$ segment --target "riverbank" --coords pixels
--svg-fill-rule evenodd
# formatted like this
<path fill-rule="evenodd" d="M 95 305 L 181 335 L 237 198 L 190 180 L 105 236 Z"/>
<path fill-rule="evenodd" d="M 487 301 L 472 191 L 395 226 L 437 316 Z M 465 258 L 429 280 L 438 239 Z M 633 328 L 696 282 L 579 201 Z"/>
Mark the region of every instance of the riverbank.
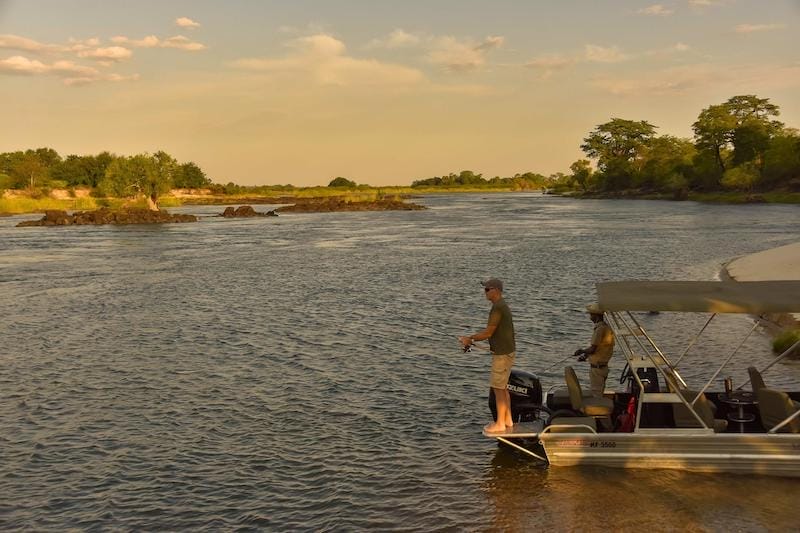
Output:
<path fill-rule="evenodd" d="M 674 193 L 654 193 L 635 190 L 621 190 L 623 191 L 590 192 L 566 191 L 552 194 L 571 198 L 586 199 L 624 199 L 647 200 L 692 201 L 706 203 L 731 204 L 762 204 L 766 203 L 785 204 L 800 204 L 800 192 L 790 191 L 774 191 L 758 193 L 733 192 L 729 191 L 709 192 L 678 191 Z"/>
<path fill-rule="evenodd" d="M 723 274 L 736 281 L 800 280 L 800 242 L 791 244 L 740 257 L 733 260 L 724 265 Z M 800 328 L 800 313 L 772 315 L 766 317 L 772 325 L 768 329 L 776 335 L 784 331 Z"/>

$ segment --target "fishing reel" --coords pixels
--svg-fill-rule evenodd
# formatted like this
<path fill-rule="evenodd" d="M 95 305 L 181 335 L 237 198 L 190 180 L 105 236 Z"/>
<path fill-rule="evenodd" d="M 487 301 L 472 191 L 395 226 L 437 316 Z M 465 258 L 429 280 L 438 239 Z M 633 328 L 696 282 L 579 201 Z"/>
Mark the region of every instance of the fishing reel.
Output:
<path fill-rule="evenodd" d="M 471 343 L 471 344 L 463 346 L 461 350 L 465 353 L 471 352 L 474 345 L 474 343 Z"/>

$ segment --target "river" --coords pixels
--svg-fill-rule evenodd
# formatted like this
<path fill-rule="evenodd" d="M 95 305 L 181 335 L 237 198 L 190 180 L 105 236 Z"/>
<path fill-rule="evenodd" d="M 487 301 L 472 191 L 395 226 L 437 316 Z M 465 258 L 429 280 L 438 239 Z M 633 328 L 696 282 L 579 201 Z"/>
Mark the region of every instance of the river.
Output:
<path fill-rule="evenodd" d="M 427 211 L 293 214 L 261 219 L 202 218 L 198 223 L 156 226 L 13 228 L 26 215 L 0 218 L 0 361 L 0 529 L 218 530 L 223 529 L 315 530 L 578 530 L 605 529 L 706 531 L 797 529 L 797 481 L 778 478 L 596 468 L 546 468 L 480 435 L 489 417 L 487 402 L 488 357 L 482 352 L 461 353 L 455 337 L 482 329 L 489 307 L 478 281 L 493 275 L 503 279 L 518 331 L 518 367 L 536 372 L 588 343 L 592 325 L 582 310 L 594 297 L 594 282 L 629 279 L 715 280 L 726 260 L 797 241 L 800 209 L 790 205 L 706 205 L 691 202 L 576 200 L 533 194 L 423 196 Z M 746 316 L 726 316 L 714 324 L 687 357 L 684 378 L 697 385 L 716 370 L 707 354 L 732 351 L 753 323 Z M 644 317 L 669 354 L 683 348 L 708 317 L 664 314 Z M 771 359 L 769 338 L 760 330 L 748 340 L 726 373 L 742 384 L 747 364 L 762 366 Z M 800 362 L 786 361 L 764 376 L 770 384 L 800 389 Z M 187 206 L 173 211 L 204 215 L 222 212 L 219 206 Z M 561 370 L 542 374 L 545 389 L 564 380 Z M 623 357 L 613 358 L 609 383 L 620 375 Z M 588 385 L 588 368 L 577 364 L 579 378 Z"/>

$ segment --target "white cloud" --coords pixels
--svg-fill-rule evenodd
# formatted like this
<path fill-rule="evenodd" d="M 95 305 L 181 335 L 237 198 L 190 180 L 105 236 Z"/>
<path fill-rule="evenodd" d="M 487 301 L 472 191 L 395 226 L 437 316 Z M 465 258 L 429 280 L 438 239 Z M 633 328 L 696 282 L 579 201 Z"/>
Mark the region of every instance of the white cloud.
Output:
<path fill-rule="evenodd" d="M 106 62 L 115 62 L 129 59 L 133 55 L 132 51 L 126 48 L 118 46 L 112 46 L 110 47 L 102 47 L 89 50 L 85 50 L 78 52 L 78 56 L 84 58 L 88 58 Z"/>
<path fill-rule="evenodd" d="M 195 21 L 187 17 L 180 17 L 175 20 L 176 25 L 182 28 L 187 28 L 192 29 L 199 28 L 201 25 Z"/>
<path fill-rule="evenodd" d="M 637 10 L 637 13 L 650 16 L 668 16 L 673 14 L 674 10 L 667 8 L 661 4 L 653 4 L 651 6 Z"/>
<path fill-rule="evenodd" d="M 9 34 L 0 35 L 0 48 L 31 52 L 54 52 L 59 50 L 62 48 L 57 45 L 42 43 L 25 37 Z"/>
<path fill-rule="evenodd" d="M 460 41 L 454 37 L 448 36 L 436 38 L 428 55 L 429 62 L 442 66 L 447 70 L 463 72 L 476 70 L 486 65 L 486 52 L 503 46 L 505 39 L 500 36 L 490 36 L 480 42 Z"/>
<path fill-rule="evenodd" d="M 167 38 L 162 40 L 154 35 L 150 35 L 140 39 L 131 39 L 125 36 L 118 36 L 112 37 L 111 41 L 117 44 L 122 44 L 134 47 L 147 48 L 171 48 L 180 49 L 186 51 L 200 51 L 208 48 L 201 43 L 193 41 L 186 37 L 181 35 Z"/>
<path fill-rule="evenodd" d="M 128 76 L 104 73 L 92 67 L 77 64 L 72 61 L 60 60 L 49 64 L 36 60 L 32 60 L 23 56 L 12 56 L 12 57 L 0 60 L 0 74 L 32 75 L 52 75 L 62 78 L 66 85 L 77 85 L 100 81 L 124 81 L 134 79 L 138 79 L 138 75 Z"/>
<path fill-rule="evenodd" d="M 747 34 L 756 32 L 777 30 L 785 28 L 785 25 L 781 24 L 740 24 L 735 27 L 734 30 L 737 33 Z"/>
<path fill-rule="evenodd" d="M 389 35 L 384 38 L 374 39 L 367 44 L 367 48 L 385 48 L 394 49 L 410 47 L 418 45 L 423 40 L 420 36 L 407 32 L 402 29 L 394 29 Z"/>
<path fill-rule="evenodd" d="M 347 86 L 354 85 L 394 84 L 402 85 L 418 83 L 425 78 L 420 71 L 400 65 L 384 63 L 371 59 L 359 59 L 346 55 L 346 47 L 343 42 L 327 34 L 317 34 L 292 41 L 289 45 L 293 50 L 293 54 L 280 58 L 242 58 L 231 63 L 234 67 L 246 70 L 276 73 L 280 72 L 310 75 L 318 84 Z"/>
<path fill-rule="evenodd" d="M 586 61 L 601 63 L 615 63 L 628 60 L 630 57 L 622 52 L 617 46 L 607 47 L 603 47 L 598 45 L 588 44 L 585 47 L 585 52 L 584 54 Z"/>
<path fill-rule="evenodd" d="M 725 1 L 721 0 L 689 0 L 689 5 L 693 7 L 708 7 L 718 5 L 723 5 Z"/>

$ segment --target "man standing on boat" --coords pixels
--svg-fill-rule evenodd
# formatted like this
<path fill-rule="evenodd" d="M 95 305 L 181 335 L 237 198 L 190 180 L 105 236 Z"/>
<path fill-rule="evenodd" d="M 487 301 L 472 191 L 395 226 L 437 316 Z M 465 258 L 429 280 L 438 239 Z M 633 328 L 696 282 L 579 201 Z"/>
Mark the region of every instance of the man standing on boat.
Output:
<path fill-rule="evenodd" d="M 582 348 L 575 351 L 574 355 L 578 357 L 578 361 L 589 361 L 591 367 L 590 374 L 591 394 L 597 398 L 602 398 L 607 377 L 609 372 L 608 363 L 612 356 L 615 342 L 613 330 L 604 320 L 604 314 L 597 304 L 591 304 L 586 307 L 591 320 L 595 324 L 591 340 L 591 345 L 587 348 Z"/>
<path fill-rule="evenodd" d="M 508 381 L 515 357 L 515 335 L 511 310 L 503 298 L 503 284 L 499 279 L 493 278 L 482 283 L 485 292 L 485 296 L 492 304 L 487 326 L 485 329 L 471 336 L 458 337 L 465 349 L 474 343 L 472 342 L 488 339 L 492 356 L 490 386 L 494 391 L 496 405 L 497 419 L 483 428 L 487 432 L 499 433 L 511 428 L 513 424 L 511 413 L 510 395 L 507 388 Z"/>

